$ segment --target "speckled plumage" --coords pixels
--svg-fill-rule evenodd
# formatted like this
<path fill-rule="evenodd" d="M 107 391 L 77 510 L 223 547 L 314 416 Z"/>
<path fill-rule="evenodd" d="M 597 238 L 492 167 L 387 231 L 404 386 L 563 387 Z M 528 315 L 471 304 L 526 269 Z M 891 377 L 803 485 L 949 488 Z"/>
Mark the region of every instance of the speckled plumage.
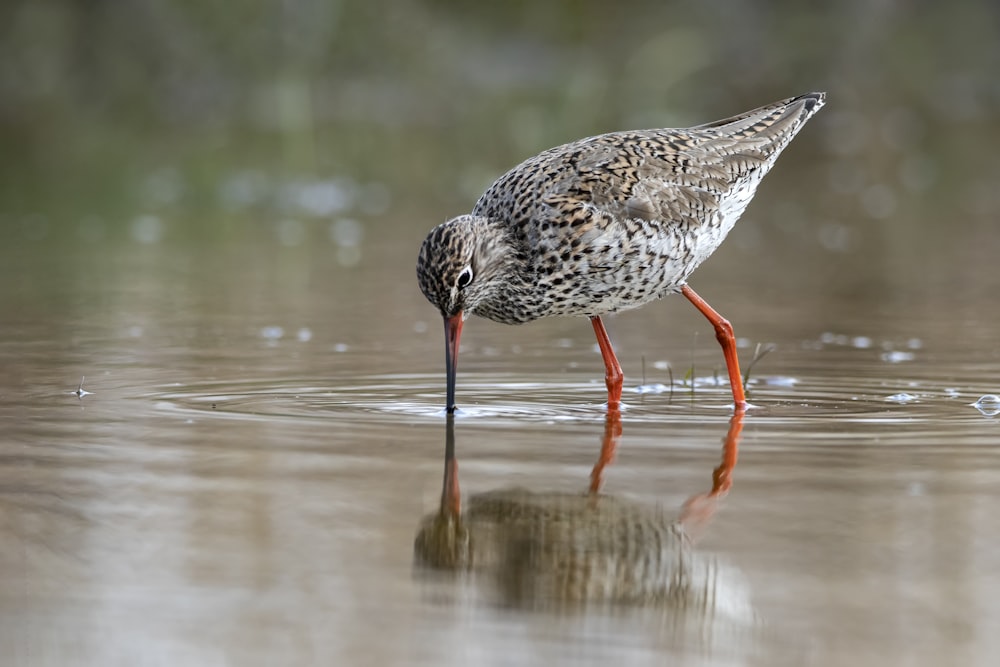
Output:
<path fill-rule="evenodd" d="M 761 180 L 803 124 L 824 105 L 824 93 L 813 93 L 777 102 L 737 116 L 688 129 L 660 129 L 609 133 L 555 147 L 523 162 L 499 178 L 481 197 L 470 215 L 459 216 L 431 230 L 420 250 L 416 272 L 421 290 L 446 318 L 475 314 L 502 323 L 517 324 L 555 315 L 597 316 L 639 306 L 682 289 L 692 271 L 716 250 L 751 200 Z"/>

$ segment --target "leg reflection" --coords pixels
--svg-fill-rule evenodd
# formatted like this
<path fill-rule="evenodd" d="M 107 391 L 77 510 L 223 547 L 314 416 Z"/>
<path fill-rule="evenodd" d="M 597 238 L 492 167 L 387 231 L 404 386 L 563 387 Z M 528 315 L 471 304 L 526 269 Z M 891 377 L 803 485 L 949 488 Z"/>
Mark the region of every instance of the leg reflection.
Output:
<path fill-rule="evenodd" d="M 693 541 L 697 540 L 704 532 L 718 508 L 719 501 L 726 496 L 732 485 L 732 476 L 737 462 L 740 436 L 742 431 L 746 408 L 738 406 L 730 420 L 729 428 L 723 442 L 722 462 L 713 472 L 710 492 L 697 494 L 688 499 L 682 507 L 679 521 Z"/>
<path fill-rule="evenodd" d="M 600 455 L 592 471 L 589 490 L 592 495 L 596 495 L 602 487 L 605 468 L 613 462 L 622 433 L 621 413 L 619 407 L 609 405 L 605 420 L 605 426 Z"/>
<path fill-rule="evenodd" d="M 725 497 L 732 485 L 732 477 L 738 458 L 739 443 L 746 411 L 746 407 L 737 407 L 730 421 L 727 433 L 723 441 L 722 463 L 714 469 L 712 477 L 713 483 L 710 491 L 694 495 L 685 502 L 679 520 L 691 534 L 700 533 L 708 523 L 716 511 L 720 500 Z M 596 495 L 603 486 L 605 469 L 614 461 L 623 431 L 622 426 L 621 413 L 618 408 L 609 408 L 606 415 L 601 450 L 597 461 L 592 469 L 589 491 L 591 495 Z"/>

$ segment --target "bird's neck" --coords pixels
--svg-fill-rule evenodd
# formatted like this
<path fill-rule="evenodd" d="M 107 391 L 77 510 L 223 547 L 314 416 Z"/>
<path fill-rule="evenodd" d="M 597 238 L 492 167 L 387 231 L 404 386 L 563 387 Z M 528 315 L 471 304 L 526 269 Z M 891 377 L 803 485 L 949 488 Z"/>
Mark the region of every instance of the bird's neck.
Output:
<path fill-rule="evenodd" d="M 530 260 L 530 253 L 525 244 L 512 237 L 507 229 L 502 229 L 498 226 L 497 233 L 491 234 L 492 244 L 490 250 L 494 274 L 489 277 L 493 288 L 489 298 L 479 304 L 474 312 L 478 315 L 504 324 L 518 324 L 528 322 L 544 315 L 534 267 Z"/>

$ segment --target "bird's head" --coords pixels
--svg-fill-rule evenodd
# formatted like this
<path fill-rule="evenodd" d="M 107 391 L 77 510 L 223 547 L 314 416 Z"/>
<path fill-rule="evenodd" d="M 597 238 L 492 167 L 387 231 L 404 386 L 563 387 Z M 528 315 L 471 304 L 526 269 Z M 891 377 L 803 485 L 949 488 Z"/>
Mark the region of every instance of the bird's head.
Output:
<path fill-rule="evenodd" d="M 503 231 L 484 217 L 464 215 L 448 221 L 431 230 L 421 246 L 417 264 L 418 283 L 425 297 L 439 310 L 443 317 L 450 318 L 462 313 L 466 316 L 475 312 L 478 305 L 492 298 L 505 281 L 505 272 L 513 258 L 513 251 Z"/>
<path fill-rule="evenodd" d="M 449 413 L 454 411 L 455 382 L 460 334 L 465 317 L 476 312 L 477 307 L 497 297 L 507 282 L 509 268 L 514 260 L 514 251 L 504 230 L 485 217 L 464 215 L 445 222 L 432 230 L 422 244 L 417 261 L 417 275 L 420 288 L 425 296 L 440 312 L 444 319 L 446 342 L 447 407 Z"/>

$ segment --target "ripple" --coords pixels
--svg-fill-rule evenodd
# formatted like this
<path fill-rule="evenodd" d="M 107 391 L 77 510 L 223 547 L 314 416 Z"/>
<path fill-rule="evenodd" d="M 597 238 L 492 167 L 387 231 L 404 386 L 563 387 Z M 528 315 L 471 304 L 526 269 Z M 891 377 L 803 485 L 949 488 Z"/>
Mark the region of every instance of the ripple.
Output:
<path fill-rule="evenodd" d="M 1000 396 L 990 394 L 981 396 L 976 402 L 969 405 L 976 408 L 979 412 L 985 416 L 992 417 L 1000 414 Z"/>
<path fill-rule="evenodd" d="M 443 415 L 444 386 L 440 374 L 390 374 L 340 378 L 329 384 L 318 384 L 315 379 L 287 379 L 277 382 L 259 379 L 174 386 L 150 396 L 160 410 L 173 410 L 195 418 L 198 414 L 248 419 L 349 420 L 440 420 Z M 988 394 L 970 403 L 979 393 L 932 379 L 889 382 L 881 378 L 823 377 L 780 375 L 751 380 L 748 395 L 755 417 L 779 422 L 786 421 L 816 427 L 818 422 L 899 423 L 970 417 L 966 409 L 970 404 L 986 416 L 1000 414 L 1000 400 Z M 465 374 L 459 381 L 459 418 L 501 424 L 521 422 L 551 423 L 600 421 L 604 418 L 606 393 L 603 382 L 583 373 L 525 381 L 524 377 L 493 372 Z M 733 410 L 728 384 L 714 376 L 667 385 L 658 383 L 626 386 L 623 410 L 631 422 L 659 422 L 666 418 L 704 420 Z"/>

